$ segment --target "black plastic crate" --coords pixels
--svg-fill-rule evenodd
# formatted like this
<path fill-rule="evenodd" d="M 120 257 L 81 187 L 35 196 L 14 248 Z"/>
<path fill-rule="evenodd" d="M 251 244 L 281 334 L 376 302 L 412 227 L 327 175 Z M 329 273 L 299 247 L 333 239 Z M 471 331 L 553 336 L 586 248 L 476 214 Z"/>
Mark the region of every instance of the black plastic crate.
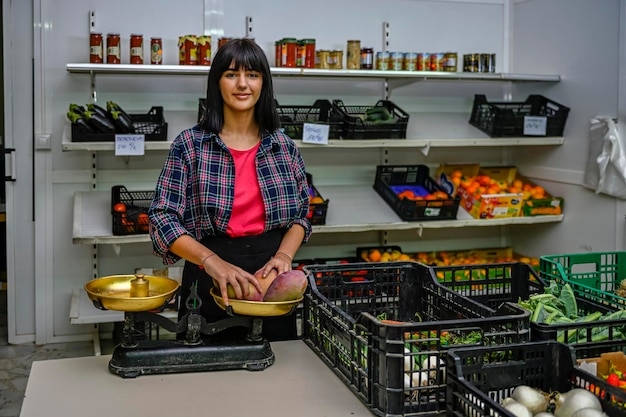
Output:
<path fill-rule="evenodd" d="M 111 194 L 112 231 L 113 235 L 122 235 L 147 234 L 149 225 L 147 213 L 154 195 L 154 191 L 128 191 L 125 186 L 112 186 Z M 121 202 L 125 207 L 125 211 L 116 211 L 116 205 Z"/>
<path fill-rule="evenodd" d="M 488 102 L 485 95 L 475 95 L 473 106 L 469 123 L 492 137 L 510 137 L 533 136 L 537 135 L 524 134 L 525 116 L 537 116 L 546 118 L 546 131 L 544 136 L 562 136 L 565 125 L 570 109 L 541 95 L 529 95 L 525 102 Z"/>
<path fill-rule="evenodd" d="M 303 139 L 303 127 L 304 123 L 317 123 L 329 125 L 329 139 L 341 139 L 343 131 L 343 116 L 332 104 L 329 100 L 319 99 L 311 105 L 276 105 L 277 110 L 284 133 L 293 139 Z"/>
<path fill-rule="evenodd" d="M 343 117 L 343 139 L 406 139 L 406 134 L 409 118 L 409 114 L 392 102 L 388 100 L 379 100 L 374 106 L 360 105 L 345 105 L 342 100 L 333 100 L 333 105 Z M 389 112 L 393 119 L 384 122 L 366 121 L 366 112 L 371 109 L 380 106 L 385 107 Z"/>
<path fill-rule="evenodd" d="M 526 300 L 532 295 L 544 293 L 548 283 L 539 277 L 536 271 L 529 264 L 518 262 L 500 263 L 431 267 L 432 279 L 464 296 L 491 308 L 495 308 L 504 302 L 516 303 L 520 300 Z M 575 349 L 578 358 L 598 357 L 603 352 L 626 350 L 626 317 L 610 320 L 598 320 L 586 322 L 577 322 L 558 324 L 530 323 L 530 335 L 532 341 L 544 341 L 551 340 L 568 343 Z M 603 315 L 619 311 L 604 303 L 600 303 L 575 295 L 578 315 L 583 316 L 597 312 Z"/>
<path fill-rule="evenodd" d="M 626 392 L 620 388 L 608 385 L 605 381 L 584 371 L 577 367 L 573 349 L 565 344 L 552 341 L 546 341 L 502 346 L 458 347 L 447 351 L 447 375 L 448 379 L 446 416 L 451 417 L 516 417 L 499 404 L 504 398 L 509 397 L 516 386 L 525 385 L 547 392 L 566 392 L 574 388 L 585 388 L 596 394 L 600 400 L 605 413 L 612 417 L 623 416 L 626 399 Z"/>
<path fill-rule="evenodd" d="M 324 199 L 320 192 L 318 190 L 313 184 L 312 174 L 307 173 L 308 190 L 309 198 L 309 210 L 307 214 L 307 218 L 312 225 L 324 225 L 326 222 L 326 218 L 328 210 L 329 199 Z M 320 199 L 323 201 L 315 202 Z"/>
<path fill-rule="evenodd" d="M 444 372 L 446 350 L 458 343 L 501 344 L 520 343 L 529 340 L 529 313 L 511 303 L 505 303 L 496 311 L 462 296 L 434 281 L 431 277 L 427 266 L 414 262 L 362 263 L 305 266 L 310 285 L 304 299 L 304 340 L 350 389 L 353 393 L 377 415 L 420 416 L 441 414 L 445 410 L 446 384 Z M 432 365 L 420 369 L 416 364 L 425 362 Z M 421 377 L 426 385 L 419 385 L 410 381 L 421 381 Z M 357 281 L 351 280 L 356 274 L 361 278 Z"/>
<path fill-rule="evenodd" d="M 134 134 L 144 134 L 146 141 L 167 141 L 167 129 L 168 125 L 165 121 L 163 114 L 163 107 L 159 106 L 155 106 L 150 109 L 148 113 L 144 114 L 128 114 L 132 119 L 132 123 L 135 130 Z M 90 133 L 86 132 L 78 125 L 72 123 L 71 128 L 72 135 L 71 140 L 74 142 L 114 142 L 116 133 Z"/>
<path fill-rule="evenodd" d="M 405 189 L 410 189 L 416 193 L 431 194 L 437 191 L 445 192 L 439 184 L 429 176 L 429 168 L 424 165 L 378 165 L 376 173 L 374 188 L 377 192 L 390 206 L 402 220 L 409 221 L 440 220 L 456 220 L 460 201 L 459 197 L 449 197 L 445 199 L 434 199 L 412 200 L 408 198 L 402 198 L 398 195 Z"/>

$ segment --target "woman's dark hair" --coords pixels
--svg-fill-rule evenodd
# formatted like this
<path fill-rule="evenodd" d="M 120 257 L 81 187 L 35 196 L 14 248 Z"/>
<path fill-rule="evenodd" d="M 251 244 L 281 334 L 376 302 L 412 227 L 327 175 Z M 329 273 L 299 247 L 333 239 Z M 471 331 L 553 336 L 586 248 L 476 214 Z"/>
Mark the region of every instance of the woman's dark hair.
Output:
<path fill-rule="evenodd" d="M 259 72 L 263 78 L 263 82 L 259 100 L 255 106 L 254 115 L 256 121 L 259 125 L 260 133 L 270 133 L 281 127 L 276 109 L 271 72 L 267 58 L 261 47 L 257 45 L 253 39 L 237 38 L 230 40 L 219 48 L 212 62 L 209 73 L 205 108 L 200 121 L 200 127 L 208 131 L 217 133 L 221 131 L 224 123 L 223 104 L 223 99 L 219 89 L 219 82 L 223 73 L 232 67 L 233 62 L 235 68 L 242 68 Z"/>

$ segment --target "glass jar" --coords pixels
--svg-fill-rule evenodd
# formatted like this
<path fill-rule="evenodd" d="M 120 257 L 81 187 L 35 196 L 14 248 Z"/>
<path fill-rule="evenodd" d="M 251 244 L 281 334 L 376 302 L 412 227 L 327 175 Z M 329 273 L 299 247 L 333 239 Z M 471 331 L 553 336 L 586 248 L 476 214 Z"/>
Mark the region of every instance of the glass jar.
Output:
<path fill-rule="evenodd" d="M 360 69 L 361 53 L 361 49 L 360 40 L 348 40 L 347 43 L 346 69 Z"/>

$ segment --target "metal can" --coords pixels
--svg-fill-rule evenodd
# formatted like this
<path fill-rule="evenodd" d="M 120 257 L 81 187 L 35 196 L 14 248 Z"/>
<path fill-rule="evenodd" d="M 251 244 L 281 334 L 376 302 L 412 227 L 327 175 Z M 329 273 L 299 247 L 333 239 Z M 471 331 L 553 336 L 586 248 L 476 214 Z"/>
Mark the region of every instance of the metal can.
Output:
<path fill-rule="evenodd" d="M 404 54 L 403 69 L 406 71 L 417 71 L 418 54 L 414 52 L 408 52 Z"/>
<path fill-rule="evenodd" d="M 443 71 L 444 55 L 443 53 L 431 53 L 430 56 L 430 70 L 433 71 Z"/>
<path fill-rule="evenodd" d="M 444 54 L 443 65 L 443 71 L 448 72 L 457 72 L 457 53 L 451 53 L 449 52 Z"/>
<path fill-rule="evenodd" d="M 349 69 L 360 69 L 361 51 L 360 40 L 348 40 L 347 43 L 346 68 Z"/>
<path fill-rule="evenodd" d="M 162 39 L 153 37 L 151 40 L 150 52 L 151 60 L 151 64 L 162 64 Z"/>
<path fill-rule="evenodd" d="M 418 53 L 417 56 L 417 71 L 428 71 L 429 69 L 430 57 L 428 53 Z"/>
<path fill-rule="evenodd" d="M 120 34 L 113 34 L 109 33 L 107 36 L 107 64 L 120 64 L 121 60 L 120 49 Z"/>
<path fill-rule="evenodd" d="M 376 69 L 384 71 L 389 70 L 390 66 L 389 62 L 390 60 L 390 53 L 386 51 L 379 51 L 376 55 Z"/>
<path fill-rule="evenodd" d="M 343 51 L 341 50 L 332 50 L 331 52 L 330 50 L 329 61 L 329 68 L 332 69 L 343 69 Z"/>
<path fill-rule="evenodd" d="M 487 72 L 495 73 L 496 71 L 496 54 L 491 54 L 490 64 L 489 67 L 489 71 Z"/>
<path fill-rule="evenodd" d="M 404 54 L 401 52 L 391 52 L 390 55 L 390 62 L 389 69 L 394 71 L 398 71 L 402 70 L 403 66 Z"/>
<path fill-rule="evenodd" d="M 130 61 L 129 59 L 130 64 L 143 64 L 143 35 L 139 34 L 131 34 L 130 39 Z"/>
<path fill-rule="evenodd" d="M 466 54 L 467 59 L 464 63 L 464 70 L 467 72 L 479 72 L 480 62 L 480 54 L 472 53 L 467 55 Z"/>
<path fill-rule="evenodd" d="M 373 48 L 369 47 L 363 47 L 362 49 L 361 47 L 361 52 L 360 69 L 369 70 L 373 69 L 374 63 L 374 53 Z"/>
<path fill-rule="evenodd" d="M 328 50 L 318 50 L 316 53 L 316 68 L 325 69 L 329 69 L 330 67 L 330 51 Z"/>
<path fill-rule="evenodd" d="M 89 60 L 90 63 L 103 63 L 103 38 L 101 33 L 90 33 Z"/>
<path fill-rule="evenodd" d="M 198 64 L 205 66 L 210 66 L 211 62 L 211 36 L 205 35 L 197 37 L 197 54 Z"/>

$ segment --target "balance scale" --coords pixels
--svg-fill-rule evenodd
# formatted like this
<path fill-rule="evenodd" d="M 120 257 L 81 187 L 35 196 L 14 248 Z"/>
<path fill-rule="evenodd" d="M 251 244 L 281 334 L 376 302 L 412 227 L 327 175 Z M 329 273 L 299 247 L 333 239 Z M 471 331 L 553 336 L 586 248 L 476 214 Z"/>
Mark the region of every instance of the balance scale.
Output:
<path fill-rule="evenodd" d="M 158 314 L 175 295 L 179 286 L 178 281 L 165 277 L 137 275 L 117 275 L 97 278 L 85 284 L 85 290 L 96 308 L 103 310 L 124 311 L 124 319 L 121 343 L 115 347 L 108 367 L 111 372 L 125 378 L 135 378 L 139 375 L 241 369 L 256 371 L 263 370 L 274 363 L 275 357 L 268 340 L 261 335 L 263 317 L 279 316 L 291 314 L 302 299 L 283 302 L 258 302 L 232 299 L 227 307 L 217 289 L 211 288 L 211 294 L 216 302 L 230 317 L 214 322 L 208 322 L 199 313 L 201 302 L 193 286 L 186 302 L 188 313 L 177 322 Z M 176 334 L 177 340 L 136 340 L 133 336 L 136 322 L 150 322 Z M 241 334 L 237 333 L 233 328 L 241 328 Z"/>

